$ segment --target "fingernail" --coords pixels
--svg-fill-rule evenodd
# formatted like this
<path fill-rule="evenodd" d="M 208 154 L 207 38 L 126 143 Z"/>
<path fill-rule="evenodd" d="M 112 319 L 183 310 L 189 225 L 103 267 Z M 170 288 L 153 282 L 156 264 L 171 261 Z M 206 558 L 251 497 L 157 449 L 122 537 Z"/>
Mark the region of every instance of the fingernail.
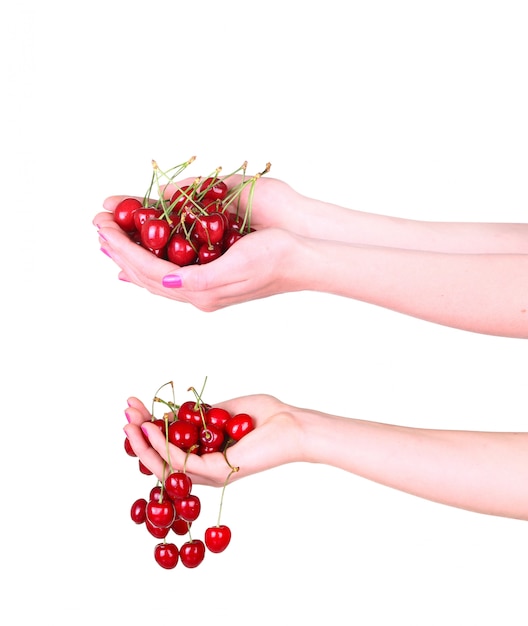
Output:
<path fill-rule="evenodd" d="M 110 258 L 111 258 L 111 256 L 107 250 L 104 248 L 102 247 L 100 248 L 102 252 Z"/>
<path fill-rule="evenodd" d="M 176 274 L 177 275 L 169 275 L 165 276 L 162 280 L 162 283 L 164 287 L 173 288 L 177 288 L 182 287 L 182 280 L 180 276 Z"/>
<path fill-rule="evenodd" d="M 99 230 L 98 235 L 102 240 L 107 241 L 107 239 Z"/>
<path fill-rule="evenodd" d="M 131 421 L 131 419 L 127 410 L 125 410 L 125 415 L 128 422 L 129 424 Z"/>
<path fill-rule="evenodd" d="M 127 278 L 122 276 L 118 276 L 119 280 L 121 280 L 121 281 L 129 283 L 130 282 Z"/>
<path fill-rule="evenodd" d="M 148 430 L 146 428 L 142 426 L 141 429 L 143 433 L 147 438 L 149 437 Z"/>

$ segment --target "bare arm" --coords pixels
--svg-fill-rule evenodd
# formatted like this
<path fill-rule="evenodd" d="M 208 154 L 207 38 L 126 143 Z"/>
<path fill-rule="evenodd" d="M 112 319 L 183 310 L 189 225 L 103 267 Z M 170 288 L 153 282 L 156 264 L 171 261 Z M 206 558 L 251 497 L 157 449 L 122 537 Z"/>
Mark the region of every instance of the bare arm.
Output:
<path fill-rule="evenodd" d="M 231 477 L 235 480 L 291 462 L 304 462 L 329 465 L 378 483 L 431 501 L 480 513 L 528 520 L 528 433 L 439 430 L 406 427 L 333 415 L 287 405 L 267 394 L 242 397 L 218 404 L 232 412 L 247 412 L 255 418 L 257 428 L 228 450 L 229 462 L 240 470 Z M 156 426 L 149 423 L 150 414 L 137 399 L 131 398 L 127 412 L 130 423 L 124 428 L 131 443 L 141 460 L 160 478 L 163 474 L 163 459 L 167 460 L 168 449 L 173 468 L 183 467 L 186 455 L 183 451 L 169 444 Z M 189 455 L 186 468 L 195 483 L 222 486 L 229 471 L 221 452 L 201 456 Z"/>

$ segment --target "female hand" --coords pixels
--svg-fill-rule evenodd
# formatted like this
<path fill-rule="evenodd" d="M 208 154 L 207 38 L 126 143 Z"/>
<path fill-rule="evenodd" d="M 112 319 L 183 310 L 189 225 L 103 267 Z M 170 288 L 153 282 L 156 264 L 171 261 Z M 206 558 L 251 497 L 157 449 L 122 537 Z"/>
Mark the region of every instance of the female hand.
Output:
<path fill-rule="evenodd" d="M 167 444 L 165 437 L 156 425 L 151 423 L 151 414 L 142 402 L 134 397 L 128 399 L 128 407 L 125 412 L 129 424 L 125 428 L 125 432 L 134 451 L 144 465 L 148 468 L 161 480 L 167 475 L 167 462 L 175 470 L 180 470 L 184 467 L 194 483 L 216 486 L 222 486 L 231 471 L 230 465 L 239 469 L 231 475 L 231 481 L 287 463 L 300 460 L 303 455 L 299 443 L 300 430 L 295 417 L 288 405 L 269 395 L 252 395 L 214 404 L 227 410 L 232 414 L 249 413 L 255 421 L 255 428 L 227 450 L 226 454 L 228 463 L 221 452 L 205 454 L 201 456 L 186 453 L 172 444 Z"/>
<path fill-rule="evenodd" d="M 255 419 L 256 428 L 227 450 L 228 465 L 221 452 L 200 456 L 186 453 L 167 442 L 158 427 L 150 422 L 150 413 L 137 398 L 131 398 L 126 412 L 129 423 L 125 431 L 134 450 L 144 464 L 161 480 L 166 473 L 169 461 L 174 470 L 184 467 L 195 483 L 222 486 L 228 477 L 233 480 L 291 462 L 309 462 L 332 466 L 395 489 L 436 502 L 481 513 L 528 520 L 528 432 L 489 432 L 412 428 L 333 415 L 287 405 L 269 395 L 252 395 L 217 404 L 233 413 L 247 412 Z M 231 466 L 239 469 L 230 477 Z"/>

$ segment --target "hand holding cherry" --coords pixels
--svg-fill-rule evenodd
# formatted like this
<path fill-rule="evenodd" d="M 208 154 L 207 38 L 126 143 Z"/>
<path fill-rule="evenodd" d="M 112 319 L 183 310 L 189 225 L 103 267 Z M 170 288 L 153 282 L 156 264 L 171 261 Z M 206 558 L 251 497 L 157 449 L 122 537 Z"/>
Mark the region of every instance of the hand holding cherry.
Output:
<path fill-rule="evenodd" d="M 127 435 L 124 444 L 127 455 L 138 458 L 140 473 L 149 476 L 156 472 L 158 482 L 149 492 L 148 497 L 140 497 L 131 505 L 130 518 L 138 525 L 144 525 L 149 534 L 162 541 L 155 546 L 154 554 L 156 562 L 165 569 L 173 569 L 179 561 L 188 568 L 195 568 L 204 560 L 207 550 L 214 553 L 224 552 L 231 539 L 231 528 L 219 522 L 225 490 L 229 481 L 240 472 L 240 466 L 231 464 L 231 453 L 255 431 L 256 422 L 251 415 L 243 410 L 239 401 L 231 401 L 231 411 L 225 405 L 209 405 L 202 400 L 202 394 L 191 387 L 194 399 L 175 404 L 174 389 L 172 381 L 173 400 L 165 400 L 158 395 L 164 385 L 155 393 L 151 413 L 137 398 L 130 398 L 126 414 L 130 424 L 124 429 Z M 222 484 L 222 493 L 217 523 L 206 528 L 203 540 L 193 537 L 191 527 L 201 514 L 201 500 L 192 490 L 198 475 L 187 469 L 201 459 L 218 477 L 218 482 L 210 479 L 200 481 L 207 484 Z M 188 541 L 179 547 L 166 537 L 172 532 L 178 535 L 189 535 Z M 262 405 L 280 404 L 273 397 L 259 396 Z M 154 417 L 154 407 L 160 404 L 166 409 L 163 417 Z M 279 434 L 276 428 L 267 434 L 275 439 Z"/>
<path fill-rule="evenodd" d="M 98 228 L 102 249 L 121 269 L 119 278 L 145 288 L 154 294 L 189 303 L 204 311 L 211 311 L 245 301 L 299 289 L 292 275 L 299 256 L 296 252 L 301 235 L 315 229 L 310 208 L 314 202 L 300 195 L 285 183 L 261 176 L 269 170 L 269 164 L 260 172 L 252 176 L 235 172 L 221 178 L 220 168 L 206 177 L 188 178 L 175 182 L 175 176 L 189 166 L 190 160 L 166 174 L 155 165 L 152 183 L 145 197 L 112 196 L 104 202 L 106 211 L 97 215 L 93 222 Z M 155 188 L 158 200 L 150 197 Z M 284 271 L 288 268 L 292 270 L 289 275 Z"/>

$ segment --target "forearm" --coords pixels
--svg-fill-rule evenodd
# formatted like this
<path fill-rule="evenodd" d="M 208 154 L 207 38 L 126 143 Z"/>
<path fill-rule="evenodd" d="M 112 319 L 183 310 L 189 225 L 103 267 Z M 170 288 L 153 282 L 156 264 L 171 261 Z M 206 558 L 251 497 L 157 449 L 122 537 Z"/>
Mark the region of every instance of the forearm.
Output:
<path fill-rule="evenodd" d="M 294 412 L 302 427 L 304 461 L 330 465 L 395 489 L 436 502 L 477 512 L 520 519 L 528 520 L 528 433 L 497 433 L 417 429 L 345 418 L 299 409 Z"/>
<path fill-rule="evenodd" d="M 306 198 L 298 211 L 296 231 L 309 237 L 367 245 L 445 252 L 468 253 L 528 253 L 528 224 L 451 222 L 441 222 L 414 220 L 364 212 Z"/>
<path fill-rule="evenodd" d="M 509 337 L 528 338 L 528 255 L 512 254 L 445 254 L 390 248 L 348 245 L 343 243 L 304 239 L 298 241 L 293 272 L 297 272 L 297 288 L 332 293 L 366 302 L 432 322 L 471 331 Z"/>

